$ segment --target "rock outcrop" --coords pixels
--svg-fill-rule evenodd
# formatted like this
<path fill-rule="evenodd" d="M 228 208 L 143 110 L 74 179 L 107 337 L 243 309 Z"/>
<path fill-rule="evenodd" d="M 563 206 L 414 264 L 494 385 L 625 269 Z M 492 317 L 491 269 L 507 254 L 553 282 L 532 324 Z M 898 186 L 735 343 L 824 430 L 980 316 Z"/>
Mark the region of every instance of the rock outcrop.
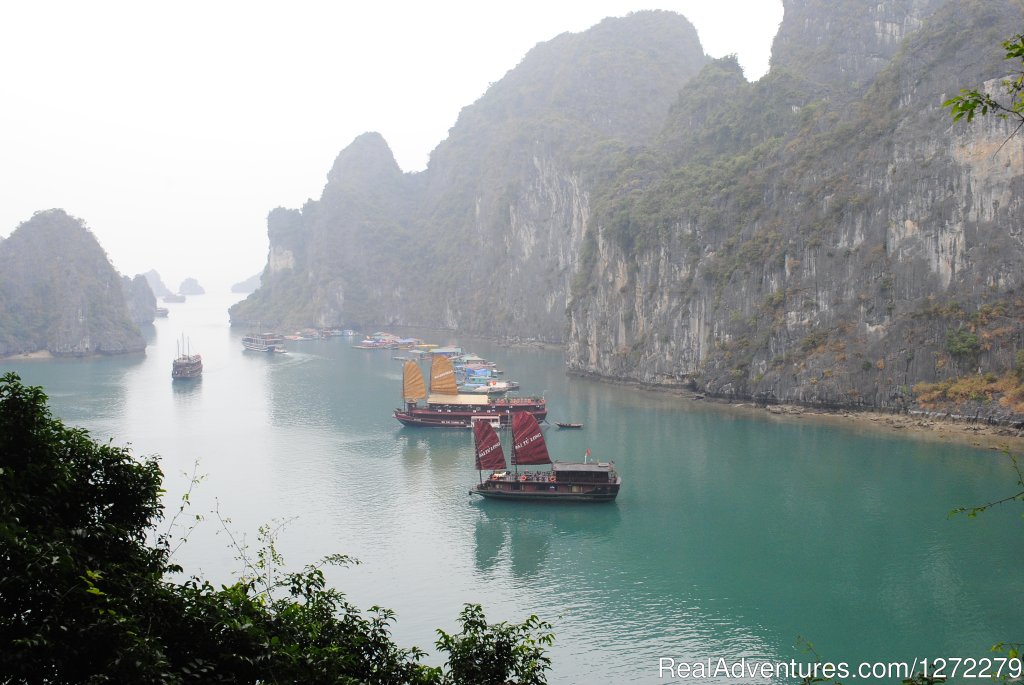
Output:
<path fill-rule="evenodd" d="M 178 293 L 186 296 L 201 295 L 206 293 L 203 287 L 199 284 L 198 280 L 192 277 L 185 278 L 179 287 Z"/>
<path fill-rule="evenodd" d="M 137 325 L 152 324 L 156 317 L 157 302 L 145 276 L 140 274 L 133 278 L 126 276 L 121 277 L 125 300 L 128 310 L 130 320 Z"/>
<path fill-rule="evenodd" d="M 0 244 L 0 356 L 46 351 L 56 356 L 75 356 L 137 352 L 145 349 L 145 342 L 127 307 L 121 278 L 92 234 L 81 221 L 58 209 L 35 213 Z"/>

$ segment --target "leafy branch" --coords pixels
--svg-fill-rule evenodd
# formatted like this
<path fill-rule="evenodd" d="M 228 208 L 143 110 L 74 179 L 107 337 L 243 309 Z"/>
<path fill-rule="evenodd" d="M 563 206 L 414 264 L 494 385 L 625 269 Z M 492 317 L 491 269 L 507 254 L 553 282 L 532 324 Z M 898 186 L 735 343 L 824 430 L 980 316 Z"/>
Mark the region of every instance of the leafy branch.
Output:
<path fill-rule="evenodd" d="M 979 505 L 957 507 L 950 511 L 949 517 L 966 512 L 969 518 L 974 518 L 979 514 L 995 506 L 1014 501 L 1024 501 L 1024 473 L 1016 455 L 1011 455 L 1008 449 L 1003 448 L 1003 453 L 1009 457 L 1017 474 L 1017 485 L 1022 488 L 1019 492 L 1003 498 Z"/>
<path fill-rule="evenodd" d="M 950 108 L 950 113 L 954 121 L 965 119 L 970 123 L 976 115 L 985 116 L 991 114 L 1003 119 L 1011 119 L 1017 121 L 1017 126 L 1007 139 L 1014 137 L 1024 126 L 1024 34 L 1019 34 L 1001 43 L 1005 51 L 1004 60 L 1019 60 L 1020 64 L 1014 77 L 1003 79 L 1000 83 L 1003 95 L 1009 96 L 1005 103 L 999 101 L 983 88 L 961 89 L 960 94 L 944 102 L 942 106 Z"/>

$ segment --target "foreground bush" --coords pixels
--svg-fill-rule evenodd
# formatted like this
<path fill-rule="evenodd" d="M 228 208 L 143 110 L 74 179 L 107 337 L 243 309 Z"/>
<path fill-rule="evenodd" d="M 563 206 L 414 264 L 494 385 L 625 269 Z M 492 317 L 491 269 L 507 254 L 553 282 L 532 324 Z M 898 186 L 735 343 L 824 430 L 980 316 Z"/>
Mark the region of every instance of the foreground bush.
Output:
<path fill-rule="evenodd" d="M 147 545 L 163 515 L 160 467 L 153 458 L 136 460 L 127 448 L 95 443 L 84 429 L 69 428 L 50 415 L 42 389 L 24 386 L 14 373 L 0 378 L 0 682 L 105 683 L 404 683 L 543 684 L 550 663 L 543 650 L 551 641 L 550 626 L 532 616 L 522 624 L 486 624 L 481 607 L 468 604 L 460 619 L 461 633 L 451 636 L 439 630 L 438 648 L 449 655 L 445 669 L 425 666 L 421 649 L 401 649 L 390 639 L 391 611 L 374 607 L 366 616 L 348 602 L 340 591 L 327 587 L 320 564 L 282 575 L 258 572 L 218 588 L 198 578 L 179 584 L 170 577 L 183 569 L 171 563 L 167 537 Z M 339 555 L 324 562 L 345 562 Z"/>

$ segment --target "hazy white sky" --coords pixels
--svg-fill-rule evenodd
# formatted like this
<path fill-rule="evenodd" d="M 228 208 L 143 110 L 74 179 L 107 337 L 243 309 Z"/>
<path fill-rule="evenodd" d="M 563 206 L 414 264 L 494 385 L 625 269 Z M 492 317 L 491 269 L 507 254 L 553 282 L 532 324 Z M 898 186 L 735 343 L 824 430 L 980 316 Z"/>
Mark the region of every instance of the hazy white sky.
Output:
<path fill-rule="evenodd" d="M 265 216 L 274 206 L 299 207 L 309 198 L 319 198 L 334 157 L 360 133 L 377 130 L 385 137 L 404 171 L 423 170 L 430 152 L 446 135 L 461 110 L 517 64 L 534 45 L 566 32 L 582 32 L 605 18 L 645 9 L 669 9 L 684 15 L 696 26 L 705 52 L 715 58 L 735 52 L 749 80 L 756 80 L 767 71 L 771 43 L 782 17 L 782 0 L 589 0 L 582 2 L 521 0 L 503 5 L 478 0 L 365 2 L 338 0 L 174 2 L 36 0 L 0 4 L 0 236 L 6 236 L 37 210 L 59 207 L 86 221 L 120 272 L 133 275 L 155 267 L 172 290 L 187 276 L 196 276 L 208 291 L 221 290 L 263 269 L 267 252 Z"/>

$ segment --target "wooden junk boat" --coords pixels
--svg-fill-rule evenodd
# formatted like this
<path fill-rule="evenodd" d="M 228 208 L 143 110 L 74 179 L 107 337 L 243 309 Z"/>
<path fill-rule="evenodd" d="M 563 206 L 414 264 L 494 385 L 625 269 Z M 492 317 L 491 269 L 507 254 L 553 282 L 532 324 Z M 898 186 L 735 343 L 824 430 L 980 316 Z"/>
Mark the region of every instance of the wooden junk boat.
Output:
<path fill-rule="evenodd" d="M 178 354 L 172 363 L 172 379 L 188 379 L 201 377 L 203 369 L 202 357 L 198 354 L 191 354 L 189 341 L 187 347 L 184 338 L 179 345 L 178 350 Z"/>
<path fill-rule="evenodd" d="M 510 471 L 507 466 L 499 437 L 491 422 L 485 418 L 475 421 L 473 426 L 477 469 L 481 475 L 480 483 L 469 491 L 471 495 L 479 495 L 486 498 L 513 500 L 606 502 L 615 500 L 621 485 L 621 477 L 617 474 L 613 463 L 575 462 L 552 462 L 539 423 L 528 413 L 518 413 L 512 419 L 512 439 L 511 460 L 514 470 Z M 549 471 L 519 471 L 519 466 L 552 465 Z M 483 470 L 492 470 L 491 475 L 484 480 Z"/>
<path fill-rule="evenodd" d="M 537 421 L 543 420 L 547 414 L 546 400 L 542 397 L 513 397 L 495 398 L 485 395 L 458 394 L 453 363 L 448 357 L 436 354 L 432 358 L 431 369 L 430 394 L 428 395 L 422 373 L 417 362 L 408 359 L 403 366 L 403 408 L 394 410 L 394 417 L 405 426 L 453 427 L 472 427 L 474 417 L 485 416 L 497 418 L 501 425 L 508 425 L 514 416 L 524 413 L 530 414 Z M 423 399 L 427 400 L 424 407 L 418 403 Z"/>

